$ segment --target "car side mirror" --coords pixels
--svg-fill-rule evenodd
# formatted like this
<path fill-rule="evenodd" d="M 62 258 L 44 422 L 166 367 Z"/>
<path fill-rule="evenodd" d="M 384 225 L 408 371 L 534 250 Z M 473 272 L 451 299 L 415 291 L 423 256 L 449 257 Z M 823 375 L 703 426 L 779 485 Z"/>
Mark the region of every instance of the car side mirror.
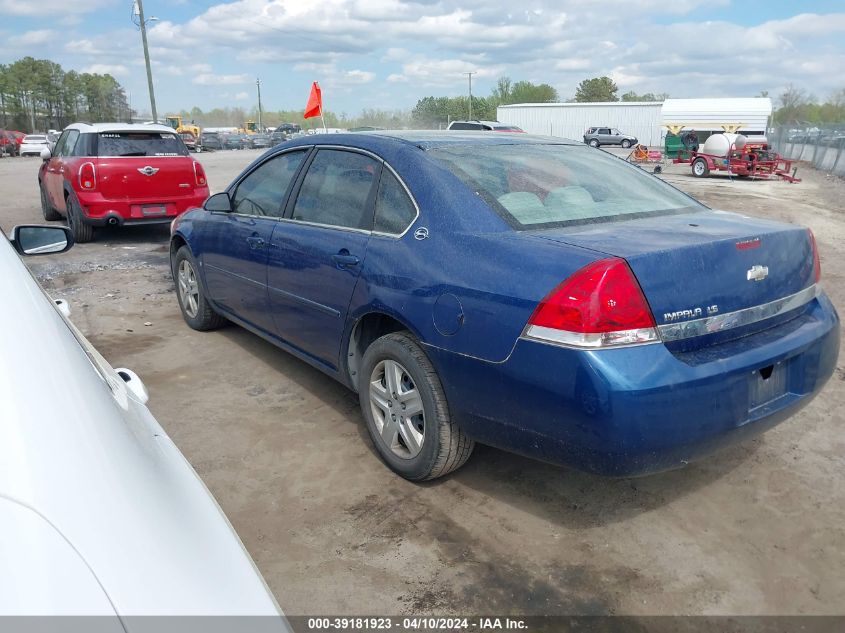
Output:
<path fill-rule="evenodd" d="M 29 225 L 20 225 L 13 228 L 11 242 L 19 254 L 27 256 L 62 253 L 70 249 L 74 243 L 72 234 L 69 228 L 61 226 Z"/>
<path fill-rule="evenodd" d="M 52 157 L 52 153 L 50 149 L 49 148 L 45 148 L 40 151 L 40 157 L 43 161 L 47 161 L 51 159 Z"/>
<path fill-rule="evenodd" d="M 229 213 L 233 211 L 231 199 L 228 192 L 223 192 L 212 195 L 208 198 L 203 206 L 206 211 L 215 212 L 220 212 Z"/>

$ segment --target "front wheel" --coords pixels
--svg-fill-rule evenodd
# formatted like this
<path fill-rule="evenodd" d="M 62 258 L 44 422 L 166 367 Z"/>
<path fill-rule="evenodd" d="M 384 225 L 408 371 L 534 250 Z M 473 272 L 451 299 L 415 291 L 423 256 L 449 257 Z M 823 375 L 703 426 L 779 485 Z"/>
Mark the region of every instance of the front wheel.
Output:
<path fill-rule="evenodd" d="M 403 477 L 412 481 L 430 480 L 447 474 L 462 466 L 468 459 L 474 447 L 474 441 L 465 435 L 451 418 L 443 389 L 436 371 L 416 340 L 407 333 L 400 332 L 385 335 L 371 344 L 364 354 L 358 387 L 360 402 L 368 431 L 380 456 L 390 468 Z"/>
<path fill-rule="evenodd" d="M 598 148 L 600 145 L 597 139 L 592 139 L 588 142 L 591 147 Z"/>
<path fill-rule="evenodd" d="M 62 216 L 51 205 L 43 184 L 39 184 L 40 192 L 42 212 L 43 216 L 46 221 L 52 221 L 61 220 Z"/>
<path fill-rule="evenodd" d="M 623 148 L 627 149 L 631 147 L 631 141 L 627 139 L 624 139 L 621 143 L 622 148 Z"/>
<path fill-rule="evenodd" d="M 696 158 L 693 162 L 691 167 L 692 173 L 695 177 L 704 177 L 708 176 L 710 170 L 705 159 L 701 158 Z"/>

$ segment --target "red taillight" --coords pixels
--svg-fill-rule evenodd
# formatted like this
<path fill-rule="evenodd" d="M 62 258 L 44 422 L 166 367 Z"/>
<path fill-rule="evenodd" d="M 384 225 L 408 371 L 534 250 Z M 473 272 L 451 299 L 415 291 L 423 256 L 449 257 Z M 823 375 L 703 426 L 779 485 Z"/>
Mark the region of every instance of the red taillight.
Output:
<path fill-rule="evenodd" d="M 82 189 L 87 190 L 94 190 L 96 187 L 96 170 L 94 164 L 90 162 L 87 162 L 82 165 L 79 170 L 79 184 Z"/>
<path fill-rule="evenodd" d="M 206 175 L 203 168 L 201 164 L 194 160 L 195 181 L 197 186 L 205 186 L 207 183 Z"/>
<path fill-rule="evenodd" d="M 608 258 L 591 263 L 578 271 L 544 298 L 530 318 L 525 334 L 531 338 L 582 348 L 598 348 L 617 345 L 638 344 L 658 341 L 656 325 L 647 302 L 632 271 L 624 260 L 617 258 Z"/>
<path fill-rule="evenodd" d="M 812 251 L 814 271 L 814 282 L 819 284 L 821 276 L 821 269 L 819 253 L 816 241 L 812 230 L 808 229 L 808 233 Z"/>

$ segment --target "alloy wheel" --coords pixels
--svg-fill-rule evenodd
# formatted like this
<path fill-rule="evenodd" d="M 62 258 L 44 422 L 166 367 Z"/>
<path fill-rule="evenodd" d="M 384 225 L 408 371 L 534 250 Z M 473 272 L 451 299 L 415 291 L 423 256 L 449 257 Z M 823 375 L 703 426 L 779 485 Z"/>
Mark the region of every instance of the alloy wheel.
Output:
<path fill-rule="evenodd" d="M 424 444 L 425 418 L 421 395 L 407 370 L 399 363 L 393 360 L 387 359 L 378 363 L 371 374 L 369 390 L 369 398 L 375 424 L 381 440 L 394 454 L 403 459 L 412 459 L 420 453 Z"/>
<path fill-rule="evenodd" d="M 179 264 L 178 272 L 177 276 L 179 296 L 183 307 L 187 315 L 191 318 L 195 318 L 198 314 L 199 298 L 199 289 L 196 274 L 192 265 L 187 259 L 183 259 Z"/>

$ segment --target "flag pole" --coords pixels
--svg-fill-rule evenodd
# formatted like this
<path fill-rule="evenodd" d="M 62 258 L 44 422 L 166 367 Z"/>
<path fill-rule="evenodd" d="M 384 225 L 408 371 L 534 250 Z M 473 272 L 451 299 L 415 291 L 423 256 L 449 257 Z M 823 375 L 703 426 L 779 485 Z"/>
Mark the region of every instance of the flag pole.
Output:
<path fill-rule="evenodd" d="M 322 102 L 322 98 L 319 106 L 320 110 L 320 115 L 323 125 L 325 134 L 326 132 L 327 134 L 327 129 L 325 121 L 323 114 Z"/>

